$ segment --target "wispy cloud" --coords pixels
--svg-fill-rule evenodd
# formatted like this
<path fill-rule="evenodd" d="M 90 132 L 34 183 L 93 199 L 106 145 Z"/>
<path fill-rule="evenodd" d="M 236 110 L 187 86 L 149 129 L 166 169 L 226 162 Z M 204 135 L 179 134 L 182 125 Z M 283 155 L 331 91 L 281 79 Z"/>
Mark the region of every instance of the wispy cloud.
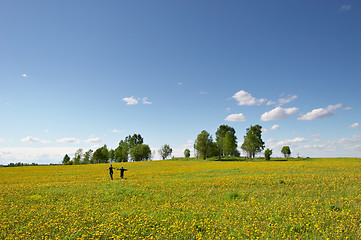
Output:
<path fill-rule="evenodd" d="M 90 138 L 86 140 L 85 141 L 85 142 L 90 143 L 97 143 L 102 142 L 101 138 L 97 137 L 95 138 Z"/>
<path fill-rule="evenodd" d="M 65 154 L 71 154 L 78 150 L 74 147 L 23 147 L 25 148 L 19 147 L 7 147 L 5 148 L 0 148 L 0 164 L 8 164 L 11 162 L 16 162 L 31 163 L 33 162 L 46 164 L 53 163 L 60 163 L 62 160 Z"/>
<path fill-rule="evenodd" d="M 286 98 L 280 98 L 278 101 L 279 105 L 283 105 L 287 103 L 291 102 L 297 99 L 298 97 L 297 95 L 294 95 L 290 96 Z"/>
<path fill-rule="evenodd" d="M 355 123 L 354 123 L 347 127 L 350 128 L 355 128 L 359 127 L 359 123 L 357 122 Z"/>
<path fill-rule="evenodd" d="M 279 120 L 287 118 L 295 114 L 298 110 L 299 109 L 295 107 L 291 108 L 287 108 L 277 107 L 272 110 L 261 115 L 261 121 L 266 121 Z"/>
<path fill-rule="evenodd" d="M 121 132 L 121 130 L 115 129 L 114 129 L 110 132 L 117 133 Z"/>
<path fill-rule="evenodd" d="M 57 142 L 62 143 L 73 143 L 77 144 L 80 143 L 80 140 L 76 138 L 61 138 L 63 139 L 58 139 Z"/>
<path fill-rule="evenodd" d="M 21 75 L 23 78 L 27 78 L 28 75 L 24 73 Z"/>
<path fill-rule="evenodd" d="M 238 101 L 238 105 L 242 106 L 243 105 L 253 106 L 254 105 L 259 105 L 266 101 L 266 99 L 262 98 L 261 99 L 257 99 L 254 97 L 249 93 L 243 90 L 241 90 L 231 97 L 237 101 Z"/>
<path fill-rule="evenodd" d="M 277 105 L 281 106 L 288 103 L 293 101 L 297 99 L 299 97 L 296 95 L 289 95 L 289 96 L 285 98 L 281 98 L 277 100 L 279 101 L 273 101 L 271 100 L 267 101 L 266 105 L 270 105 L 279 104 Z"/>
<path fill-rule="evenodd" d="M 303 142 L 307 142 L 308 140 L 305 138 L 299 137 L 297 137 L 293 139 L 289 139 L 278 141 L 272 141 L 271 139 L 270 143 L 275 147 L 277 147 L 282 146 L 295 144 Z"/>
<path fill-rule="evenodd" d="M 246 117 L 241 113 L 237 114 L 233 114 L 229 115 L 225 118 L 225 121 L 236 122 L 242 122 L 246 121 Z"/>
<path fill-rule="evenodd" d="M 345 12 L 351 10 L 352 6 L 349 4 L 345 4 L 341 6 L 340 9 L 340 10 Z"/>
<path fill-rule="evenodd" d="M 145 104 L 152 104 L 152 102 L 148 101 L 148 97 L 145 97 L 142 99 L 144 105 Z"/>
<path fill-rule="evenodd" d="M 342 106 L 342 104 L 340 103 L 335 105 L 330 105 L 325 108 L 321 108 L 315 109 L 299 117 L 298 120 L 311 120 L 320 119 L 332 116 L 334 115 L 333 111 L 334 111 Z"/>
<path fill-rule="evenodd" d="M 126 97 L 121 99 L 125 102 L 126 102 L 127 105 L 134 105 L 138 104 L 138 100 L 136 99 L 132 96 L 130 97 Z"/>
<path fill-rule="evenodd" d="M 21 139 L 22 142 L 37 143 L 50 143 L 50 141 L 48 140 L 43 140 L 39 138 L 28 136 L 26 137 Z"/>
<path fill-rule="evenodd" d="M 38 138 L 36 138 L 29 136 L 26 137 L 21 139 L 22 142 L 40 142 L 40 139 Z"/>
<path fill-rule="evenodd" d="M 276 124 L 272 126 L 271 129 L 263 129 L 262 132 L 264 133 L 268 133 L 281 128 L 280 127 L 278 124 Z"/>
<path fill-rule="evenodd" d="M 351 138 L 342 138 L 337 142 L 340 144 L 345 148 L 347 149 L 351 149 L 359 151 L 361 151 L 361 136 L 356 135 Z"/>
<path fill-rule="evenodd" d="M 127 105 L 136 105 L 138 104 L 140 100 L 139 98 L 135 98 L 134 96 L 130 96 L 132 97 L 128 97 L 122 98 L 122 101 L 126 102 Z M 142 100 L 142 104 L 152 104 L 152 102 L 148 101 L 148 97 L 143 97 Z"/>

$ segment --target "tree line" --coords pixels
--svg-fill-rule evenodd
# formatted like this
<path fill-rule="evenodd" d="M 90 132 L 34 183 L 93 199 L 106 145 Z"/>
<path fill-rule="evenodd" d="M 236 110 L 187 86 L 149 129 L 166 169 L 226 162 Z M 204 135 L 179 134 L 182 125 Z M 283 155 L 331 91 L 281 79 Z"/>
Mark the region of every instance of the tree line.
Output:
<path fill-rule="evenodd" d="M 88 164 L 91 163 L 95 164 L 98 163 L 119 162 L 138 161 L 145 161 L 150 159 L 152 154 L 151 150 L 148 144 L 144 144 L 143 137 L 139 134 L 135 134 L 133 135 L 128 135 L 125 139 L 120 141 L 117 148 L 113 149 L 108 149 L 107 144 L 99 148 L 94 151 L 91 149 L 83 153 L 83 149 L 78 149 L 75 154 L 74 158 L 72 159 L 66 154 L 63 159 L 62 163 L 66 165 Z"/>
<path fill-rule="evenodd" d="M 118 162 L 139 161 L 146 161 L 152 159 L 152 152 L 148 144 L 144 144 L 144 138 L 139 134 L 133 134 L 120 141 L 117 148 L 113 149 L 108 149 L 107 144 L 93 151 L 91 149 L 83 153 L 83 149 L 78 149 L 72 159 L 66 154 L 63 159 L 62 163 L 66 165 L 81 164 Z M 211 135 L 204 129 L 197 137 L 193 146 L 195 151 L 195 157 L 204 159 L 217 156 L 219 159 L 230 156 L 236 157 L 240 157 L 235 129 L 227 125 L 220 125 L 215 134 L 216 135 L 215 142 Z M 246 154 L 247 158 L 254 158 L 259 153 L 263 151 L 265 147 L 265 143 L 262 139 L 262 127 L 258 125 L 247 127 L 241 148 Z M 172 149 L 167 143 L 159 149 L 159 153 L 163 160 L 172 155 Z M 289 146 L 284 146 L 281 151 L 285 157 L 289 157 L 291 153 Z M 264 153 L 266 160 L 270 160 L 272 154 L 272 150 L 267 148 Z M 190 150 L 185 148 L 184 155 L 188 159 L 190 156 Z"/>
<path fill-rule="evenodd" d="M 211 135 L 207 131 L 203 130 L 197 137 L 194 144 L 194 148 L 196 151 L 196 157 L 206 159 L 206 158 L 218 156 L 220 158 L 230 156 L 239 157 L 240 153 L 237 148 L 238 144 L 237 141 L 236 132 L 234 128 L 227 125 L 221 125 L 216 132 L 216 138 L 214 142 Z M 252 159 L 259 153 L 263 151 L 265 147 L 265 143 L 262 139 L 262 128 L 260 125 L 251 126 L 246 129 L 246 135 L 244 136 L 244 140 L 240 148 L 245 152 L 247 157 Z M 281 151 L 285 157 L 289 157 L 291 155 L 291 151 L 289 146 L 284 146 Z M 272 154 L 272 150 L 267 148 L 265 151 L 265 159 L 269 161 Z M 184 153 L 186 158 L 189 154 L 189 149 L 186 149 Z"/>

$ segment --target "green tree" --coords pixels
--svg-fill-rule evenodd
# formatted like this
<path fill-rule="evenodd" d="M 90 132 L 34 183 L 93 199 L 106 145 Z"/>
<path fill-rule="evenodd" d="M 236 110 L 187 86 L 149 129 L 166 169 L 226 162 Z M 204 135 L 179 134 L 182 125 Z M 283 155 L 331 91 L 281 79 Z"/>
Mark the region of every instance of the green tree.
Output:
<path fill-rule="evenodd" d="M 237 138 L 234 133 L 236 133 L 234 128 L 227 125 L 222 125 L 217 129 L 216 134 L 216 141 L 219 152 L 219 157 L 233 155 L 231 156 L 237 155 Z"/>
<path fill-rule="evenodd" d="M 141 135 L 139 134 L 133 134 L 133 136 L 129 136 L 125 138 L 125 142 L 127 142 L 129 146 L 129 150 L 130 149 L 137 145 L 143 144 L 143 139 Z"/>
<path fill-rule="evenodd" d="M 73 159 L 73 164 L 75 165 L 79 165 L 81 163 L 83 155 L 83 149 L 78 149 L 75 153 L 75 155 Z"/>
<path fill-rule="evenodd" d="M 102 147 L 97 149 L 94 153 L 92 159 L 93 163 L 107 163 L 109 158 L 109 153 L 106 145 L 105 145 Z"/>
<path fill-rule="evenodd" d="M 291 151 L 289 146 L 285 146 L 281 149 L 281 153 L 283 153 L 285 158 L 289 157 L 291 155 Z"/>
<path fill-rule="evenodd" d="M 90 150 L 89 150 L 86 152 L 85 152 L 81 163 L 84 164 L 89 164 L 92 157 L 93 151 L 91 148 Z"/>
<path fill-rule="evenodd" d="M 131 158 L 135 161 L 142 161 L 149 160 L 151 157 L 151 150 L 149 146 L 150 145 L 142 144 L 138 144 L 130 149 L 130 154 Z"/>
<path fill-rule="evenodd" d="M 110 149 L 109 152 L 109 156 L 110 162 L 115 162 L 116 161 L 115 150 L 114 149 Z"/>
<path fill-rule="evenodd" d="M 271 157 L 272 153 L 272 149 L 271 151 L 268 147 L 265 151 L 265 160 L 269 161 Z"/>
<path fill-rule="evenodd" d="M 263 144 L 265 144 L 262 140 L 261 136 L 262 132 L 262 128 L 260 125 L 251 126 L 245 130 L 247 131 L 245 136 L 244 137 L 244 141 L 241 147 L 247 154 L 248 158 L 254 158 L 256 154 L 260 152 L 264 149 L 265 145 Z"/>
<path fill-rule="evenodd" d="M 62 163 L 65 165 L 69 165 L 69 163 L 71 160 L 69 156 L 67 155 L 69 154 L 66 154 L 63 159 Z"/>
<path fill-rule="evenodd" d="M 202 158 L 205 159 L 208 157 L 212 156 L 212 153 L 214 149 L 214 146 L 213 141 L 211 136 L 207 131 L 203 130 L 197 137 L 196 141 L 195 139 L 194 147 L 197 152 L 197 156 Z"/>
<path fill-rule="evenodd" d="M 187 158 L 191 157 L 190 156 L 190 150 L 189 149 L 185 149 L 184 152 L 184 156 Z"/>
<path fill-rule="evenodd" d="M 172 149 L 169 145 L 166 144 L 159 149 L 159 153 L 161 156 L 163 160 L 170 156 L 171 156 L 173 150 Z"/>
<path fill-rule="evenodd" d="M 117 162 L 128 162 L 129 156 L 129 145 L 127 141 L 120 140 L 118 147 L 115 150 L 115 157 Z"/>
<path fill-rule="evenodd" d="M 223 155 L 226 156 L 235 156 L 238 151 L 237 150 L 237 143 L 235 135 L 229 132 L 226 132 L 225 136 L 223 140 Z"/>

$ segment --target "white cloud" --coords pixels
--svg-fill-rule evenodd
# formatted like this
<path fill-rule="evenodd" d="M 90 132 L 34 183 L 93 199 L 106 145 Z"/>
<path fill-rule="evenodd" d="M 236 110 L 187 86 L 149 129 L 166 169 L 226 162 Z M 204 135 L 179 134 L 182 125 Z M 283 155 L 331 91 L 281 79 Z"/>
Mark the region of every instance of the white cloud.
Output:
<path fill-rule="evenodd" d="M 274 157 L 278 156 L 282 156 L 281 152 L 280 152 L 283 146 L 288 145 L 290 146 L 293 156 L 299 155 L 305 157 L 360 157 L 361 147 L 361 135 L 355 135 L 348 138 L 341 138 L 338 140 L 309 139 L 303 138 L 297 138 L 286 140 L 278 141 L 271 139 L 266 141 L 266 147 L 272 149 L 274 154 Z"/>
<path fill-rule="evenodd" d="M 229 108 L 228 106 L 226 109 L 227 112 L 230 112 L 231 110 L 230 106 Z"/>
<path fill-rule="evenodd" d="M 329 117 L 333 115 L 333 111 L 341 107 L 343 105 L 341 103 L 334 105 L 330 105 L 325 108 L 321 108 L 315 109 L 310 112 L 309 112 L 298 118 L 298 120 L 311 120 L 324 118 Z"/>
<path fill-rule="evenodd" d="M 22 74 L 23 79 L 24 78 L 27 78 L 27 74 L 23 73 L 25 74 Z"/>
<path fill-rule="evenodd" d="M 76 143 L 76 144 L 80 143 L 80 140 L 76 138 L 61 138 L 63 139 L 58 139 L 57 142 L 62 143 Z"/>
<path fill-rule="evenodd" d="M 267 100 L 262 98 L 260 99 L 253 98 L 251 94 L 245 91 L 242 90 L 233 95 L 232 98 L 233 98 L 238 101 L 238 105 L 243 106 L 241 105 L 246 105 L 250 106 L 255 105 L 259 105 L 266 101 Z"/>
<path fill-rule="evenodd" d="M 345 4 L 341 6 L 340 9 L 342 11 L 347 11 L 351 10 L 351 7 L 353 7 L 349 4 Z"/>
<path fill-rule="evenodd" d="M 26 137 L 21 139 L 22 142 L 32 142 L 30 143 L 36 142 L 40 142 L 40 139 L 38 138 L 36 138 L 29 136 Z"/>
<path fill-rule="evenodd" d="M 173 149 L 172 155 L 176 157 L 184 157 L 184 150 L 189 148 L 190 152 L 192 158 L 194 155 L 194 140 L 188 140 L 186 143 L 179 146 L 175 148 L 171 148 Z M 159 155 L 159 159 L 161 159 L 160 157 Z"/>
<path fill-rule="evenodd" d="M 360 152 L 361 150 L 361 136 L 358 136 L 356 135 L 351 138 L 342 138 L 337 142 L 340 144 L 346 149 L 355 151 Z"/>
<path fill-rule="evenodd" d="M 37 143 L 49 143 L 52 141 L 46 140 L 44 140 L 37 138 L 29 136 L 26 137 L 21 139 L 22 142 Z"/>
<path fill-rule="evenodd" d="M 232 114 L 226 117 L 225 120 L 225 121 L 236 122 L 242 122 L 246 121 L 246 117 L 241 113 L 237 114 Z"/>
<path fill-rule="evenodd" d="M 76 152 L 76 148 L 55 147 L 37 148 L 32 148 L 26 147 L 28 148 L 14 147 L 8 147 L 4 148 L 0 148 L 0 164 L 8 164 L 12 162 L 33 163 L 43 164 L 56 163 L 61 163 L 64 156 L 67 154 L 70 156 Z"/>
<path fill-rule="evenodd" d="M 348 127 L 351 128 L 355 128 L 359 127 L 359 122 L 358 124 L 357 122 L 352 124 Z"/>
<path fill-rule="evenodd" d="M 144 105 L 145 104 L 151 104 L 153 103 L 146 100 L 149 98 L 145 97 L 142 99 Z"/>
<path fill-rule="evenodd" d="M 287 108 L 277 107 L 272 110 L 268 112 L 265 112 L 261 117 L 261 121 L 265 121 L 278 120 L 284 119 L 289 117 L 295 114 L 298 110 L 299 109 L 295 107 L 293 108 Z"/>
<path fill-rule="evenodd" d="M 127 103 L 127 105 L 134 105 L 138 104 L 138 100 L 136 99 L 132 96 L 128 98 L 127 97 L 122 99 L 123 101 Z"/>
<path fill-rule="evenodd" d="M 293 139 L 282 140 L 277 142 L 275 145 L 279 146 L 290 145 L 303 142 L 305 142 L 308 140 L 305 138 L 297 137 Z"/>
<path fill-rule="evenodd" d="M 182 82 L 178 82 L 177 84 L 178 86 L 182 86 L 184 84 Z"/>
<path fill-rule="evenodd" d="M 85 141 L 85 142 L 90 143 L 98 143 L 103 141 L 98 137 L 95 138 L 90 138 Z"/>
<path fill-rule="evenodd" d="M 121 130 L 115 129 L 114 129 L 110 132 L 117 133 L 121 132 Z"/>
<path fill-rule="evenodd" d="M 344 110 L 352 110 L 354 108 L 350 107 L 345 107 Z"/>
<path fill-rule="evenodd" d="M 279 105 L 282 105 L 293 101 L 297 99 L 299 97 L 296 95 L 292 95 L 294 96 L 290 96 L 287 98 L 280 98 L 278 101 Z"/>
<path fill-rule="evenodd" d="M 272 129 L 263 129 L 262 132 L 267 133 L 271 132 L 275 130 L 280 129 L 280 127 L 277 123 L 276 125 L 274 125 L 270 128 Z"/>

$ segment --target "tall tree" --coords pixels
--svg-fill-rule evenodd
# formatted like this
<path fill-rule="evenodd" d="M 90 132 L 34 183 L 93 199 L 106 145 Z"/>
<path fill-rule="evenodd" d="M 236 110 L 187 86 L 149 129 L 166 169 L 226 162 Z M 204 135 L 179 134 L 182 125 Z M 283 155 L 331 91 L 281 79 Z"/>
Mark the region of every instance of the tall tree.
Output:
<path fill-rule="evenodd" d="M 127 141 L 120 140 L 118 147 L 115 150 L 115 157 L 117 162 L 128 162 L 129 157 L 129 145 Z"/>
<path fill-rule="evenodd" d="M 110 149 L 109 152 L 109 158 L 110 162 L 115 162 L 116 161 L 115 150 L 114 149 Z"/>
<path fill-rule="evenodd" d="M 198 156 L 204 159 L 211 156 L 213 148 L 213 141 L 211 136 L 207 131 L 203 130 L 197 137 L 196 141 L 195 139 L 194 147 L 197 151 L 197 156 Z"/>
<path fill-rule="evenodd" d="M 127 142 L 129 146 L 130 149 L 137 145 L 143 144 L 143 139 L 141 135 L 139 134 L 133 134 L 133 136 L 130 136 L 130 134 L 127 138 L 126 136 L 125 142 Z"/>
<path fill-rule="evenodd" d="M 265 151 L 265 160 L 269 161 L 271 159 L 272 151 L 271 149 L 267 148 Z"/>
<path fill-rule="evenodd" d="M 262 128 L 259 124 L 254 126 L 251 126 L 245 130 L 247 131 L 245 136 L 244 137 L 244 141 L 241 147 L 247 154 L 248 158 L 254 158 L 256 154 L 260 152 L 264 149 L 265 145 L 261 137 L 262 132 Z"/>
<path fill-rule="evenodd" d="M 69 165 L 69 163 L 71 160 L 69 156 L 67 155 L 69 154 L 66 154 L 63 159 L 62 163 L 65 165 Z"/>
<path fill-rule="evenodd" d="M 83 164 L 87 164 L 90 163 L 91 157 L 92 159 L 93 150 L 91 149 L 89 150 L 88 151 L 84 153 L 83 159 L 81 163 Z"/>
<path fill-rule="evenodd" d="M 189 149 L 185 149 L 184 152 L 184 156 L 187 158 L 191 157 L 190 156 L 190 150 Z"/>
<path fill-rule="evenodd" d="M 166 144 L 159 149 L 159 153 L 161 156 L 163 160 L 170 156 L 171 156 L 173 150 L 172 149 L 169 145 Z"/>
<path fill-rule="evenodd" d="M 217 129 L 216 134 L 216 140 L 217 146 L 219 150 L 219 157 L 233 155 L 237 155 L 237 138 L 234 133 L 236 133 L 234 128 L 227 125 L 222 125 Z M 225 140 L 225 139 L 227 135 L 227 139 L 225 143 Z M 226 147 L 226 152 L 225 150 Z"/>
<path fill-rule="evenodd" d="M 80 164 L 82 160 L 83 154 L 83 149 L 78 149 L 75 153 L 75 155 L 73 159 L 73 164 L 76 165 Z"/>
<path fill-rule="evenodd" d="M 283 153 L 285 158 L 289 157 L 291 155 L 291 151 L 289 146 L 285 146 L 281 149 L 281 153 Z"/>
<path fill-rule="evenodd" d="M 133 160 L 136 161 L 142 161 L 149 160 L 151 157 L 151 151 L 149 145 L 143 144 L 138 144 L 130 149 L 130 154 Z"/>
<path fill-rule="evenodd" d="M 109 158 L 109 152 L 106 145 L 105 145 L 102 147 L 97 149 L 94 153 L 92 159 L 93 163 L 107 163 Z"/>
<path fill-rule="evenodd" d="M 237 150 L 237 143 L 235 135 L 229 132 L 226 132 L 225 136 L 223 140 L 223 155 L 226 156 L 235 156 L 238 151 Z"/>

